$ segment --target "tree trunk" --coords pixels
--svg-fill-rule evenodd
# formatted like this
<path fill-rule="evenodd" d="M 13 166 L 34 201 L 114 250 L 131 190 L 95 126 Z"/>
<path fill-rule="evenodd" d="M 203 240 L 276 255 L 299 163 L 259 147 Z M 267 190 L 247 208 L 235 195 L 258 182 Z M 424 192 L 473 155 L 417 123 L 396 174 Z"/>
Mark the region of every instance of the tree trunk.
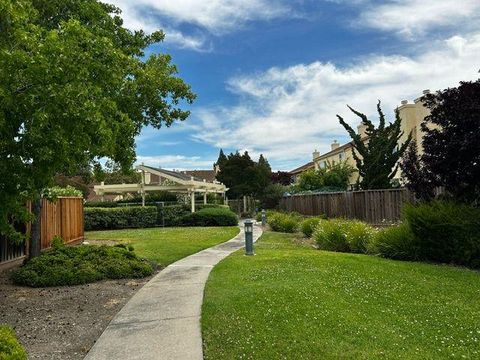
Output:
<path fill-rule="evenodd" d="M 29 259 L 40 255 L 41 249 L 41 220 L 42 204 L 42 200 L 40 196 L 37 200 L 32 201 L 32 212 L 35 218 L 32 223 L 31 230 L 29 252 Z"/>

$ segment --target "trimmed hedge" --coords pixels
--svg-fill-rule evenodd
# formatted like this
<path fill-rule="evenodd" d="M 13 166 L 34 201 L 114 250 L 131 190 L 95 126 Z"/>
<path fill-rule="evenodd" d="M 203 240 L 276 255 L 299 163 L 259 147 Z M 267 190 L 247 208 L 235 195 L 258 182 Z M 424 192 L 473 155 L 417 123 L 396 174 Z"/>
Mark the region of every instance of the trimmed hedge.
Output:
<path fill-rule="evenodd" d="M 27 354 L 24 348 L 19 342 L 16 337 L 14 330 L 9 326 L 4 325 L 0 325 L 0 359 L 11 360 L 27 360 Z"/>
<path fill-rule="evenodd" d="M 434 201 L 434 202 L 422 204 L 417 206 L 409 205 L 405 207 L 403 212 L 404 218 L 415 238 L 418 244 L 419 259 L 466 266 L 474 268 L 480 268 L 480 209 L 468 205 L 445 201 Z"/>
<path fill-rule="evenodd" d="M 99 208 L 84 208 L 84 224 L 85 230 L 121 229 L 124 228 L 142 228 L 155 226 L 157 222 L 157 208 L 150 206 L 138 206 L 134 207 Z"/>
<path fill-rule="evenodd" d="M 224 208 L 206 208 L 198 210 L 194 213 L 191 213 L 182 217 L 181 222 L 181 226 L 234 226 L 238 224 L 237 216 L 233 212 L 228 209 Z"/>
<path fill-rule="evenodd" d="M 12 280 L 17 284 L 35 287 L 60 286 L 84 284 L 105 279 L 136 278 L 141 278 L 151 275 L 154 270 L 152 265 L 145 260 L 138 258 L 133 251 L 133 248 L 123 245 L 111 246 L 94 246 L 90 245 L 72 246 L 61 245 L 56 242 L 52 249 L 44 252 L 39 256 L 27 261 L 27 263 L 12 273 Z"/>

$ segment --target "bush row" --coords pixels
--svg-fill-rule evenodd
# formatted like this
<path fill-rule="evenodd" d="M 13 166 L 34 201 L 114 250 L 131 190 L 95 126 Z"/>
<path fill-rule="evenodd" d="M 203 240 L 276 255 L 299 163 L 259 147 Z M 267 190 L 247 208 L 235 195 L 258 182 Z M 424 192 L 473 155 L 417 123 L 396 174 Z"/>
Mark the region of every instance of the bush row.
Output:
<path fill-rule="evenodd" d="M 156 225 L 157 221 L 157 208 L 150 206 L 138 206 L 134 207 L 99 208 L 84 208 L 84 226 L 85 230 L 122 229 L 120 228 L 137 228 L 152 227 Z"/>
<path fill-rule="evenodd" d="M 17 284 L 35 287 L 60 286 L 84 284 L 104 279 L 139 278 L 151 275 L 154 270 L 152 265 L 145 260 L 138 258 L 133 251 L 133 248 L 122 245 L 112 246 L 94 246 L 90 245 L 72 246 L 61 245 L 56 242 L 51 250 L 45 251 L 41 255 L 30 260 L 12 273 L 12 280 Z"/>
<path fill-rule="evenodd" d="M 234 226 L 238 224 L 238 220 L 236 214 L 226 208 L 205 208 L 192 213 L 186 215 L 181 218 L 181 226 Z"/>
<path fill-rule="evenodd" d="M 85 230 L 96 230 L 130 228 L 139 228 L 152 227 L 157 225 L 174 226 L 227 226 L 236 225 L 238 221 L 236 215 L 227 208 L 209 204 L 198 206 L 199 210 L 192 214 L 190 208 L 184 205 L 179 205 L 160 207 L 146 206 L 103 208 L 84 208 L 84 222 Z"/>
<path fill-rule="evenodd" d="M 372 254 L 394 259 L 428 261 L 461 265 L 473 268 L 480 268 L 480 209 L 467 205 L 444 201 L 437 201 L 418 205 L 406 205 L 403 210 L 402 220 L 401 224 L 378 230 L 362 222 L 354 220 L 336 219 L 326 220 L 321 217 L 303 219 L 297 214 L 273 213 L 267 218 L 272 231 L 295 232 L 299 230 L 307 237 L 312 237 L 316 242 L 319 248 L 332 251 L 349 252 Z"/>

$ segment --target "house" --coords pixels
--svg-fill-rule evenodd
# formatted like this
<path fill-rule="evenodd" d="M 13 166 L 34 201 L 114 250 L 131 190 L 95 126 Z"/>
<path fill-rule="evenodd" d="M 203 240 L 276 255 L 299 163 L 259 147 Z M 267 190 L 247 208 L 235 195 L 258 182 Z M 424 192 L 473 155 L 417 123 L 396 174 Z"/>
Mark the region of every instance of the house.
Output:
<path fill-rule="evenodd" d="M 421 129 L 421 124 L 425 117 L 429 114 L 429 110 L 422 103 L 421 98 L 417 98 L 411 104 L 407 100 L 403 100 L 398 108 L 401 121 L 401 130 L 403 134 L 399 140 L 400 145 L 406 141 L 411 132 L 412 138 L 417 144 L 418 153 L 423 154 L 422 140 L 423 138 L 423 133 Z M 344 161 L 356 168 L 356 164 L 352 154 L 353 148 L 353 142 L 351 142 L 341 145 L 335 140 L 334 140 L 329 151 L 322 154 L 316 150 L 312 154 L 312 160 L 315 169 L 325 168 L 328 163 L 333 164 Z M 363 123 L 357 126 L 357 132 L 362 138 L 364 142 L 368 142 L 368 137 L 366 134 L 366 127 Z M 350 182 L 351 185 L 355 184 L 358 178 L 358 173 L 351 175 Z M 401 174 L 400 169 L 394 178 L 400 180 Z M 423 95 L 428 94 L 430 90 L 424 90 Z M 300 168 L 294 170 L 302 169 Z"/>
<path fill-rule="evenodd" d="M 290 174 L 292 178 L 292 182 L 295 183 L 298 181 L 298 178 L 300 174 L 308 170 L 311 170 L 315 168 L 314 162 L 312 161 L 311 161 L 293 170 L 289 171 L 289 175 Z"/>

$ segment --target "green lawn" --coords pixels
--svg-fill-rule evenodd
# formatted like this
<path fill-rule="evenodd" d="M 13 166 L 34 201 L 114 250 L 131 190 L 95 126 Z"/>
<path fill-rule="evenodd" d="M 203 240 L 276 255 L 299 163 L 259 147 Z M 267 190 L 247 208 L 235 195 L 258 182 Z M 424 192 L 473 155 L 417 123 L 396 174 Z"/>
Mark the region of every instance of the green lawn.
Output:
<path fill-rule="evenodd" d="M 256 245 L 256 257 L 247 257 L 240 251 L 227 258 L 213 269 L 206 288 L 202 317 L 205 359 L 413 359 L 480 358 L 480 273 L 454 267 L 388 260 L 366 255 L 335 253 L 316 250 L 309 244 L 300 244 L 296 235 L 267 232 Z"/>
<path fill-rule="evenodd" d="M 239 227 L 184 227 L 180 228 L 159 228 L 137 229 L 86 232 L 86 240 L 113 240 L 117 242 L 132 244 L 137 255 L 155 261 L 161 266 L 165 266 L 187 256 L 207 248 L 226 241 L 237 235 L 239 231 Z"/>

